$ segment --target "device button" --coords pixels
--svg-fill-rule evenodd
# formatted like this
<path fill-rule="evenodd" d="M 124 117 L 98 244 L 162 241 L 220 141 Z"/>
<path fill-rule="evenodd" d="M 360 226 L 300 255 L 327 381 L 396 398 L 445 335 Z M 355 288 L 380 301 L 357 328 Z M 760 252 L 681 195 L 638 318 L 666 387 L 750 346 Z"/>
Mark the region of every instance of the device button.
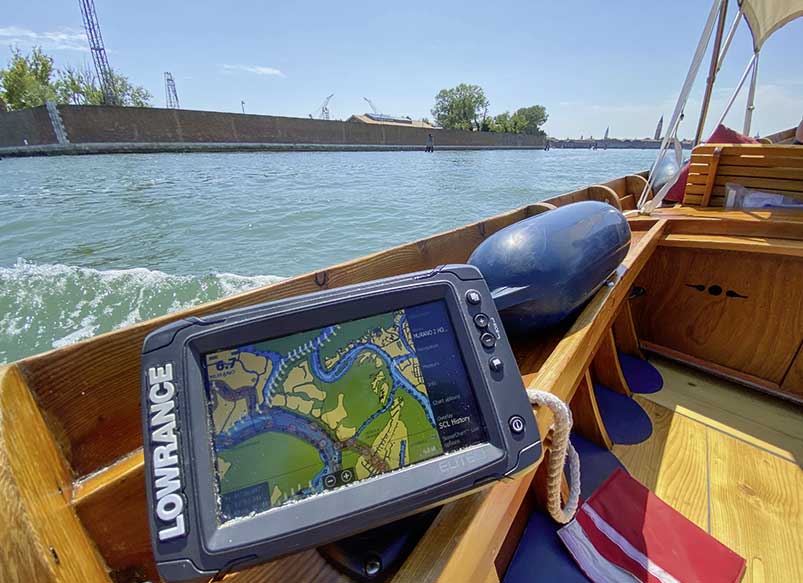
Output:
<path fill-rule="evenodd" d="M 524 432 L 525 428 L 525 419 L 518 415 L 513 415 L 509 420 L 509 424 L 511 431 L 515 434 L 520 434 Z"/>
<path fill-rule="evenodd" d="M 474 323 L 478 328 L 483 329 L 487 327 L 489 323 L 489 319 L 487 315 L 483 313 L 479 313 L 474 316 Z"/>
<path fill-rule="evenodd" d="M 481 295 L 477 290 L 471 289 L 466 292 L 465 298 L 467 302 L 472 305 L 479 305 L 481 302 Z"/>
<path fill-rule="evenodd" d="M 489 368 L 494 372 L 501 372 L 503 369 L 503 364 L 502 360 L 498 357 L 492 357 L 489 361 Z"/>
<path fill-rule="evenodd" d="M 480 339 L 481 343 L 484 347 L 489 349 L 494 347 L 496 343 L 496 337 L 493 333 L 486 332 L 481 335 Z"/>

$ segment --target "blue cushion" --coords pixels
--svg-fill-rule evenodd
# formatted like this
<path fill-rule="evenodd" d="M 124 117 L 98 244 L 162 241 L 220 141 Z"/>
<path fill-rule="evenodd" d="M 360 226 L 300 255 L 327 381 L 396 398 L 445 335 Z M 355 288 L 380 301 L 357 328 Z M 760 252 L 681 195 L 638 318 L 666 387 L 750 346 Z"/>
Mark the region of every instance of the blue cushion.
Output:
<path fill-rule="evenodd" d="M 658 392 L 663 386 L 663 380 L 661 374 L 652 364 L 645 360 L 620 352 L 618 356 L 621 368 L 624 376 L 632 392 L 643 394 Z"/>
<path fill-rule="evenodd" d="M 642 407 L 632 398 L 612 390 L 598 383 L 594 383 L 594 390 L 600 413 L 609 436 L 615 444 L 636 444 L 644 441 L 652 434 L 652 423 L 649 417 Z"/>

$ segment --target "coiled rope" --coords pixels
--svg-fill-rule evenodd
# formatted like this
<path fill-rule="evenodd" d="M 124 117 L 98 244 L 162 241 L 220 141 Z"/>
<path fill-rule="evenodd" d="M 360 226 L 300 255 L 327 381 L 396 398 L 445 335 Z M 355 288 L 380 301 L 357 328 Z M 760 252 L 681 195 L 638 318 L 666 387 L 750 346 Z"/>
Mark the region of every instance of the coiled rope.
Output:
<path fill-rule="evenodd" d="M 570 433 L 573 423 L 571 411 L 568 405 L 552 394 L 534 389 L 528 389 L 527 393 L 531 403 L 549 408 L 552 412 L 554 417 L 553 424 L 550 429 L 551 437 L 550 455 L 547 470 L 547 509 L 554 520 L 559 523 L 565 524 L 571 521 L 578 508 L 580 492 L 580 465 L 579 456 L 569 440 Z M 564 469 L 567 456 L 569 461 L 569 494 L 566 506 L 561 507 L 561 489 Z"/>

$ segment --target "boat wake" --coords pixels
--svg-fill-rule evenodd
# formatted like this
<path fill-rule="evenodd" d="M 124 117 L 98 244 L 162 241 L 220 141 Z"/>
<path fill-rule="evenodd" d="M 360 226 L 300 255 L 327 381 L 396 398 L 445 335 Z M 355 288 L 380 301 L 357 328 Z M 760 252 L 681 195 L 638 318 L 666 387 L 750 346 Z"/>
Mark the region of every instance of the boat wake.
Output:
<path fill-rule="evenodd" d="M 64 346 L 95 335 L 178 310 L 279 281 L 284 278 L 272 275 L 245 276 L 228 273 L 213 273 L 201 275 L 173 275 L 144 268 L 105 270 L 59 264 L 39 264 L 20 259 L 10 267 L 0 266 L 0 363 L 12 361 L 47 350 Z"/>

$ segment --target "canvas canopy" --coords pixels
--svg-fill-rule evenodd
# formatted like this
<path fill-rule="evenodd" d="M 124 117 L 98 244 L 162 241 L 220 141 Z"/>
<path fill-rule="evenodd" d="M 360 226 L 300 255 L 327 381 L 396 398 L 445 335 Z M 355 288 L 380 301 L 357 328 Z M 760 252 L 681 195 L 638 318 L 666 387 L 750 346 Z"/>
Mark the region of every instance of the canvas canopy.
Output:
<path fill-rule="evenodd" d="M 739 4 L 748 23 L 752 33 L 755 49 L 760 50 L 763 44 L 775 31 L 796 18 L 803 16 L 803 0 L 739 0 Z"/>

